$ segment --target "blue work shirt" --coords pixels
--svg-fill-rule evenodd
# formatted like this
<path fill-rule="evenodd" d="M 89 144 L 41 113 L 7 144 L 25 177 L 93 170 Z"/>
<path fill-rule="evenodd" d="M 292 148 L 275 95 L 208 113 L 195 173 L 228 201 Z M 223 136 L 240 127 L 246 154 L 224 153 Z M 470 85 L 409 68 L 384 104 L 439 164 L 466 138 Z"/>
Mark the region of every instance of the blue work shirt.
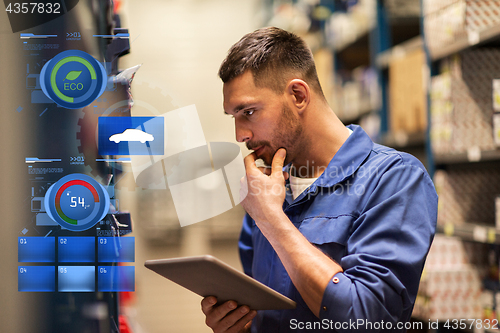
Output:
<path fill-rule="evenodd" d="M 338 273 L 331 279 L 323 295 L 319 319 L 312 313 L 295 287 L 275 251 L 250 216 L 245 216 L 239 243 L 241 260 L 245 273 L 298 303 L 296 309 L 259 311 L 252 324 L 252 332 L 384 332 L 388 331 L 405 332 L 405 328 L 395 329 L 399 326 L 409 321 L 417 293 L 424 262 L 434 236 L 437 217 L 437 195 L 433 184 L 423 165 L 413 156 L 372 142 L 360 126 L 349 125 L 353 132 L 335 155 L 319 178 L 294 201 L 287 181 L 287 194 L 283 209 L 290 220 L 307 239 L 342 267 L 344 273 Z"/>

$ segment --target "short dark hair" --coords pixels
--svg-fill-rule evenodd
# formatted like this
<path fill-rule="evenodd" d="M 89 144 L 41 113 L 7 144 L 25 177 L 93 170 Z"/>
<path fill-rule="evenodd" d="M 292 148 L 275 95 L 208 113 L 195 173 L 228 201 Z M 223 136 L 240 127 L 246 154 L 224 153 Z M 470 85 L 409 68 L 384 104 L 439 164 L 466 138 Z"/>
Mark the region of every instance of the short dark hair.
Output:
<path fill-rule="evenodd" d="M 269 88 L 279 94 L 283 92 L 289 80 L 293 78 L 298 78 L 304 80 L 319 94 L 324 97 L 318 78 L 312 53 L 304 41 L 299 36 L 276 27 L 269 27 L 259 29 L 242 37 L 238 42 L 231 47 L 219 70 L 219 76 L 225 84 L 250 69 L 256 86 Z"/>

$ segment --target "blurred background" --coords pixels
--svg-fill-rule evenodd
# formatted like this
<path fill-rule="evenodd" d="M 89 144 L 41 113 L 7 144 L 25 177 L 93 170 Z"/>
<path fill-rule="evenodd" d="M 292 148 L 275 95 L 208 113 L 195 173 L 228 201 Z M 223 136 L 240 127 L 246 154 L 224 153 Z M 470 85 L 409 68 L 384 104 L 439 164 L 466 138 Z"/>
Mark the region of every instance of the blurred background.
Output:
<path fill-rule="evenodd" d="M 461 328 L 453 325 L 452 319 L 498 320 L 500 215 L 500 1 L 466 0 L 123 0 L 109 1 L 80 1 L 70 13 L 43 25 L 22 32 L 64 33 L 75 30 L 87 35 L 128 32 L 128 50 L 105 55 L 110 43 L 83 36 L 76 46 L 68 39 L 58 42 L 61 49 L 75 48 L 85 50 L 101 61 L 117 65 L 107 73 L 115 75 L 123 69 L 141 65 L 129 86 L 136 107 L 145 101 L 163 113 L 195 103 L 206 141 L 235 142 L 233 120 L 222 112 L 222 86 L 217 71 L 229 48 L 245 34 L 263 26 L 277 26 L 301 35 L 313 50 L 321 83 L 330 105 L 344 123 L 361 125 L 374 141 L 411 153 L 421 160 L 433 178 L 439 195 L 438 231 L 427 261 L 413 315 L 414 323 L 423 323 L 422 328 L 409 331 L 427 332 L 429 320 L 440 320 L 438 331 Z M 97 155 L 93 146 L 84 146 L 85 126 L 90 127 L 92 115 L 85 109 L 68 114 L 57 108 L 47 110 L 46 104 L 29 103 L 25 73 L 26 50 L 19 47 L 19 32 L 13 34 L 5 11 L 0 18 L 1 99 L 0 146 L 2 225 L 0 263 L 3 275 L 0 321 L 5 332 L 163 332 L 208 332 L 200 306 L 200 297 L 146 269 L 144 260 L 204 254 L 211 254 L 241 270 L 236 243 L 244 213 L 240 205 L 207 221 L 180 228 L 170 192 L 146 190 L 136 186 L 131 174 L 111 166 L 101 167 L 87 157 Z M 29 192 L 34 178 L 27 177 L 24 161 L 27 156 L 42 156 L 43 152 L 74 156 L 82 154 L 88 161 L 70 170 L 104 177 L 110 173 L 121 178 L 119 184 L 112 183 L 122 211 L 130 214 L 134 228 L 128 236 L 135 237 L 135 293 L 96 293 L 84 298 L 80 293 L 18 293 L 17 241 L 34 217 Z M 30 56 L 43 58 L 44 51 L 31 51 Z M 472 324 L 463 331 L 485 331 Z M 33 230 L 46 230 L 35 223 Z M 248 150 L 240 145 L 244 156 Z"/>

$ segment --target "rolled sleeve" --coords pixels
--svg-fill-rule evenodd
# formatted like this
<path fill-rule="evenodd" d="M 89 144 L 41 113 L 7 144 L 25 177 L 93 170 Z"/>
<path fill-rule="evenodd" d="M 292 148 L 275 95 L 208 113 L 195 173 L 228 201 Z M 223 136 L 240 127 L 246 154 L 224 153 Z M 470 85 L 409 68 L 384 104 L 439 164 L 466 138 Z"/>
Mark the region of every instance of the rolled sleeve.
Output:
<path fill-rule="evenodd" d="M 320 319 L 327 319 L 340 322 L 347 318 L 352 317 L 352 308 L 347 300 L 350 298 L 351 288 L 352 281 L 342 273 L 337 273 L 329 282 L 323 296 L 320 311 Z"/>
<path fill-rule="evenodd" d="M 397 320 L 389 313 L 387 306 L 372 294 L 369 289 L 363 282 L 349 277 L 342 273 L 338 273 L 329 282 L 325 291 L 321 305 L 320 314 L 320 320 L 324 319 L 336 323 L 334 326 L 338 332 L 377 332 L 386 330 L 374 329 L 370 329 L 370 326 L 364 325 L 367 322 L 375 323 L 390 322 L 392 327 L 396 327 Z M 402 304 L 401 297 L 394 296 L 388 298 L 393 299 L 392 307 L 402 310 Z M 380 284 L 381 292 L 386 294 L 391 293 L 390 288 Z M 360 316 L 359 312 L 364 312 L 366 316 Z"/>

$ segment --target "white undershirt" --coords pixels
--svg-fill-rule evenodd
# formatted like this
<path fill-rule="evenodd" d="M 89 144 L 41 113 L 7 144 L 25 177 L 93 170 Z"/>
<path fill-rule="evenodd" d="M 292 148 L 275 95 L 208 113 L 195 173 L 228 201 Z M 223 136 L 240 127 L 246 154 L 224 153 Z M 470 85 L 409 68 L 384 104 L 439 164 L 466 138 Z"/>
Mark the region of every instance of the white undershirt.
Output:
<path fill-rule="evenodd" d="M 289 177 L 292 194 L 294 200 L 304 191 L 318 179 L 318 177 L 314 178 L 303 178 L 297 177 L 290 175 Z"/>
<path fill-rule="evenodd" d="M 319 177 L 313 178 L 303 178 L 297 177 L 290 175 L 289 178 L 293 199 L 294 200 L 304 191 L 314 183 Z M 351 129 L 347 128 L 349 131 L 349 135 L 351 135 L 353 131 Z"/>

